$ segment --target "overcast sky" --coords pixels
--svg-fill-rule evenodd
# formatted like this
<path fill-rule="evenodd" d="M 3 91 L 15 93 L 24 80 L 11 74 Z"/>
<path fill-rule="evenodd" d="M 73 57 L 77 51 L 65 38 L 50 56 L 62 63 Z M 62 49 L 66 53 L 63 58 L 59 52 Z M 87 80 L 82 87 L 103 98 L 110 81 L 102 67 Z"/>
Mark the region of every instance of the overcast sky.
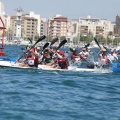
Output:
<path fill-rule="evenodd" d="M 33 11 L 36 13 L 41 15 L 41 17 L 46 18 L 50 18 L 57 14 L 60 14 L 69 18 L 69 19 L 84 18 L 88 15 L 92 16 L 94 18 L 106 19 L 111 21 L 114 22 L 117 14 L 120 14 L 120 0 L 0 0 L 1 1 L 3 1 L 5 6 L 4 5 L 6 14 L 16 14 L 15 10 L 14 9 L 21 7 L 24 11 L 24 13 L 30 13 L 28 12 Z"/>

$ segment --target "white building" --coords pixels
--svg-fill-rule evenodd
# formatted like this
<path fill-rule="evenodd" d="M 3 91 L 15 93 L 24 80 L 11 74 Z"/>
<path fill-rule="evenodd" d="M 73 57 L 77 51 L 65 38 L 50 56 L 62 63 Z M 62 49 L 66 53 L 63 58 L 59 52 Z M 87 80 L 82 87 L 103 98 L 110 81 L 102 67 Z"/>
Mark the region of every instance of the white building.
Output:
<path fill-rule="evenodd" d="M 0 2 L 0 15 L 5 15 L 4 7 L 4 3 L 2 2 Z"/>
<path fill-rule="evenodd" d="M 87 16 L 87 18 L 83 18 L 79 19 L 79 25 L 80 31 L 80 35 L 85 36 L 92 35 L 93 37 L 97 36 L 95 37 L 105 37 L 106 38 L 111 30 L 112 23 L 109 21 L 105 19 L 103 19 L 91 18 L 91 16 Z"/>
<path fill-rule="evenodd" d="M 34 18 L 37 19 L 38 23 L 37 26 L 37 30 L 39 37 L 40 35 L 40 30 L 41 22 L 41 18 L 39 14 L 35 14 L 34 12 L 30 12 L 29 16 Z"/>
<path fill-rule="evenodd" d="M 47 36 L 48 34 L 48 23 L 46 19 L 45 18 L 41 18 L 41 23 L 40 32 L 40 36 L 45 35 Z"/>
<path fill-rule="evenodd" d="M 59 38 L 68 36 L 67 35 L 67 26 L 68 18 L 58 14 L 57 15 L 49 19 L 48 24 L 48 35 L 52 38 L 58 37 Z"/>
<path fill-rule="evenodd" d="M 0 27 L 6 27 L 2 25 L 4 24 L 5 26 L 5 16 L 4 7 L 4 3 L 2 2 L 0 2 L 0 16 L 2 20 L 1 22 L 0 20 Z M 1 37 L 1 33 L 2 33 L 0 29 L 0 35 Z M 3 20 L 3 24 L 2 22 Z"/>
<path fill-rule="evenodd" d="M 67 39 L 71 41 L 74 39 L 72 38 L 76 38 L 78 35 L 78 21 L 74 20 L 68 20 L 67 25 L 68 29 L 67 27 Z"/>

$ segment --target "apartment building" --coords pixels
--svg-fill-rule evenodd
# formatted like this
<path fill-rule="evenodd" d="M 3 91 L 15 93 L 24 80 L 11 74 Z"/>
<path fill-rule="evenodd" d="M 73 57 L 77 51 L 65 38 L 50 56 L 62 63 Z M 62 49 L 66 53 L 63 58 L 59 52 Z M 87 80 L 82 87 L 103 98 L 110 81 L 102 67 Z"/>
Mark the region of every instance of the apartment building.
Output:
<path fill-rule="evenodd" d="M 22 14 L 21 16 L 21 20 L 17 21 L 17 18 L 20 17 L 16 15 L 12 16 L 8 16 L 7 15 L 6 20 L 7 34 L 10 34 L 7 36 L 12 36 L 12 39 L 16 39 L 17 37 L 16 38 L 17 34 L 17 29 L 18 29 L 20 28 L 16 26 L 22 25 L 21 26 L 21 30 L 20 34 L 22 35 L 19 35 L 23 38 L 32 38 L 33 40 L 40 36 L 40 30 L 41 20 L 40 15 L 34 14 L 34 12 L 30 12 L 30 14 Z M 19 23 L 20 21 L 20 25 Z"/>
<path fill-rule="evenodd" d="M 72 38 L 76 38 L 78 35 L 78 28 L 79 22 L 76 20 L 68 20 L 67 27 L 68 27 L 67 30 L 67 39 L 71 41 L 74 39 Z"/>
<path fill-rule="evenodd" d="M 120 36 L 120 15 L 117 15 L 116 18 L 116 27 L 115 28 L 116 34 L 119 34 Z"/>
<path fill-rule="evenodd" d="M 36 36 L 38 36 L 38 34 L 37 27 L 38 23 L 37 19 L 33 18 L 34 17 L 29 17 L 25 15 L 22 15 L 22 19 L 21 23 L 22 21 L 21 26 L 21 34 L 22 38 L 32 38 Z M 12 34 L 14 38 L 16 35 L 16 16 L 11 16 L 10 25 L 10 31 Z"/>
<path fill-rule="evenodd" d="M 0 2 L 0 16 L 1 14 L 4 15 L 5 14 L 4 7 L 4 3 L 2 2 Z"/>
<path fill-rule="evenodd" d="M 83 18 L 79 19 L 79 29 L 80 35 L 85 36 L 92 35 L 93 37 L 97 36 L 95 37 L 105 37 L 106 38 L 111 30 L 111 22 L 104 19 L 91 18 L 91 16 L 87 16 L 87 18 Z"/>
<path fill-rule="evenodd" d="M 48 33 L 48 22 L 45 18 L 41 18 L 40 33 L 40 36 L 46 35 L 47 37 Z"/>
<path fill-rule="evenodd" d="M 58 37 L 60 37 L 58 38 L 65 36 L 63 37 L 67 37 L 67 26 L 68 18 L 61 15 L 56 15 L 56 16 L 48 20 L 48 34 L 51 38 Z"/>

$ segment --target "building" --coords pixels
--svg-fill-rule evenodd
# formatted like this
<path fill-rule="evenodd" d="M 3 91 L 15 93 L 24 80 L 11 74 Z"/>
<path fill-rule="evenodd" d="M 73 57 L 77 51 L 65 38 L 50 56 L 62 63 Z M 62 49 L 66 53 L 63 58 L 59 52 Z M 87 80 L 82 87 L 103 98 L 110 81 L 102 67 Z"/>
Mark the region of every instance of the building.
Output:
<path fill-rule="evenodd" d="M 116 22 L 115 33 L 120 35 L 120 15 L 117 15 L 116 18 Z"/>
<path fill-rule="evenodd" d="M 34 40 L 34 39 L 38 39 L 38 38 L 40 35 L 40 25 L 41 21 L 40 19 L 40 15 L 37 15 L 32 12 L 29 13 L 31 14 L 22 14 L 21 17 L 21 24 L 18 24 L 17 22 L 17 18 L 18 16 L 17 15 L 13 16 L 7 16 L 7 28 L 9 36 L 12 36 L 12 39 L 16 39 L 17 30 L 15 29 L 17 29 L 17 25 L 20 25 L 21 27 L 21 38 L 28 39 L 26 38 L 30 38 Z"/>
<path fill-rule="evenodd" d="M 41 18 L 40 33 L 40 36 L 46 35 L 47 37 L 48 33 L 48 22 L 45 18 Z"/>
<path fill-rule="evenodd" d="M 102 37 L 107 38 L 108 35 L 111 30 L 111 22 L 106 20 L 107 19 L 103 19 L 91 18 L 91 16 L 87 16 L 87 18 L 83 18 L 79 19 L 79 27 L 80 35 L 82 36 L 86 36 L 90 35 L 94 37 Z"/>
<path fill-rule="evenodd" d="M 38 36 L 37 27 L 38 23 L 37 19 L 36 19 L 32 17 L 27 17 L 26 15 L 22 15 L 21 33 L 22 38 L 33 38 L 33 40 L 35 36 Z M 11 16 L 10 25 L 10 30 L 12 33 L 13 37 L 17 36 L 16 35 L 16 16 Z"/>
<path fill-rule="evenodd" d="M 76 20 L 68 20 L 67 27 L 68 27 L 67 30 L 67 39 L 71 41 L 75 38 L 77 38 L 78 34 L 78 28 L 79 22 Z"/>
<path fill-rule="evenodd" d="M 29 15 L 29 17 L 32 17 L 36 19 L 37 21 L 37 30 L 38 36 L 40 36 L 40 32 L 41 20 L 41 16 L 38 14 L 33 13 L 35 12 L 30 12 Z"/>
<path fill-rule="evenodd" d="M 0 2 L 0 15 L 3 14 L 1 15 L 5 15 L 4 7 L 4 3 L 2 2 Z"/>
<path fill-rule="evenodd" d="M 63 37 L 67 37 L 67 26 L 68 18 L 61 15 L 56 15 L 56 16 L 48 20 L 48 35 L 52 38 L 59 37 L 59 38 Z"/>

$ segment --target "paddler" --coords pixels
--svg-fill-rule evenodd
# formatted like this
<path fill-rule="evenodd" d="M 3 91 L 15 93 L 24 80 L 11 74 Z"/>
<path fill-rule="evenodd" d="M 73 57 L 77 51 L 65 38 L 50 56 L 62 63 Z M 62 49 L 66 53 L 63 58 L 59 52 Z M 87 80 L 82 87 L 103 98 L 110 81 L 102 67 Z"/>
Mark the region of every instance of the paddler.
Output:
<path fill-rule="evenodd" d="M 36 50 L 32 49 L 30 51 L 29 49 L 29 54 L 26 58 L 28 66 L 33 67 L 38 67 L 38 57 L 35 53 L 35 51 Z"/>
<path fill-rule="evenodd" d="M 40 46 L 37 46 L 35 49 L 35 53 L 37 57 L 38 55 L 38 63 L 41 64 L 43 56 L 42 53 Z"/>
<path fill-rule="evenodd" d="M 68 59 L 65 55 L 64 51 L 60 50 L 56 50 L 58 49 L 55 47 L 51 47 L 53 48 L 49 49 L 50 53 L 51 53 L 52 57 L 53 58 L 56 65 L 60 70 L 60 68 L 63 69 L 68 69 L 68 65 L 69 65 Z"/>
<path fill-rule="evenodd" d="M 118 60 L 118 54 L 116 50 L 117 49 L 112 49 L 114 50 L 111 50 L 110 54 L 107 55 L 108 58 L 111 63 L 114 61 Z"/>
<path fill-rule="evenodd" d="M 81 59 L 83 60 L 87 60 L 88 56 L 89 56 L 89 52 L 88 52 L 86 47 L 83 47 L 81 52 L 79 54 Z"/>
<path fill-rule="evenodd" d="M 43 64 L 50 66 L 53 68 L 57 68 L 60 69 L 60 67 L 56 65 L 54 59 L 53 60 L 52 55 L 48 49 L 46 49 L 43 54 L 43 58 L 42 63 Z"/>
<path fill-rule="evenodd" d="M 73 63 L 78 62 L 80 62 L 81 58 L 80 60 L 80 56 L 77 50 L 75 49 L 72 50 L 71 59 Z"/>
<path fill-rule="evenodd" d="M 100 51 L 99 55 L 98 53 L 99 63 L 102 65 L 106 65 L 110 62 L 109 61 L 107 57 L 107 50 L 104 48 L 103 47 Z"/>
<path fill-rule="evenodd" d="M 35 49 L 33 48 L 29 50 L 29 54 L 26 56 L 25 60 L 21 61 L 20 62 L 23 62 L 19 65 L 23 67 L 38 67 L 38 56 L 35 54 Z M 18 61 L 19 62 L 19 61 Z"/>
<path fill-rule="evenodd" d="M 59 65 L 61 69 L 68 69 L 69 63 L 68 59 L 65 55 L 65 53 L 61 50 L 57 50 L 57 54 L 60 54 L 56 56 L 59 56 L 55 59 L 55 63 Z"/>

